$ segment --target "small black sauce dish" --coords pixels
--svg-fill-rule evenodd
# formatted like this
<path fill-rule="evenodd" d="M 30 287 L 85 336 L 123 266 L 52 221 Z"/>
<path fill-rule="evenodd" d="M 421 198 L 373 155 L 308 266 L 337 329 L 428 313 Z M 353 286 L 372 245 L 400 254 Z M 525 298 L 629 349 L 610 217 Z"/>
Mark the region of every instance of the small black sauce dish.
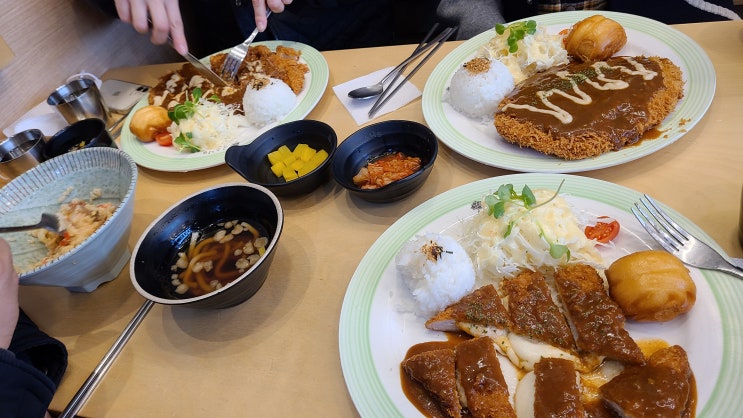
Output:
<path fill-rule="evenodd" d="M 226 152 L 225 159 L 227 165 L 249 182 L 264 186 L 278 196 L 294 196 L 309 193 L 328 180 L 330 176 L 330 165 L 336 151 L 337 143 L 337 136 L 333 128 L 323 122 L 312 120 L 299 120 L 279 125 L 262 134 L 249 144 L 229 147 Z M 316 150 L 324 149 L 329 155 L 322 164 L 312 171 L 294 180 L 286 181 L 272 172 L 268 154 L 277 150 L 280 146 L 285 145 L 291 150 L 303 143 Z"/>
<path fill-rule="evenodd" d="M 332 171 L 336 182 L 346 189 L 353 195 L 370 202 L 381 203 L 387 203 L 402 199 L 410 195 L 422 186 L 432 169 L 438 152 L 438 142 L 434 133 L 426 126 L 416 122 L 403 120 L 391 120 L 370 125 L 360 129 L 341 142 L 336 152 L 332 166 Z M 358 174 L 362 167 L 382 156 L 400 151 L 408 157 L 417 157 L 421 159 L 421 169 L 407 177 L 376 189 L 364 189 L 354 184 L 353 177 Z"/>
<path fill-rule="evenodd" d="M 73 151 L 85 148 L 94 147 L 115 147 L 113 140 L 106 128 L 106 124 L 103 120 L 95 118 L 90 118 L 78 121 L 62 129 L 49 138 L 44 147 L 44 156 L 48 159 Z"/>

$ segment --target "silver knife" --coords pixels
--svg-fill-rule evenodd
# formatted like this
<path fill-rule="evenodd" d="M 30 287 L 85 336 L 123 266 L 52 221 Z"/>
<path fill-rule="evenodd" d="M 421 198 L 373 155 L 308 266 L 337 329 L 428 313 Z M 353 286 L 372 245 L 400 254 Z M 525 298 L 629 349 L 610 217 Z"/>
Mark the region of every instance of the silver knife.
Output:
<path fill-rule="evenodd" d="M 210 68 L 204 64 L 197 58 L 190 53 L 182 54 L 182 56 L 197 69 L 196 70 L 213 84 L 216 86 L 222 87 L 227 86 L 227 83 L 214 72 Z"/>
<path fill-rule="evenodd" d="M 227 83 L 214 72 L 209 67 L 204 64 L 197 58 L 189 52 L 185 54 L 179 54 L 183 57 L 196 68 L 196 70 L 214 85 L 216 86 L 223 87 L 227 86 Z M 173 47 L 172 39 L 169 35 L 167 39 L 169 45 Z M 148 18 L 148 22 L 151 28 L 152 26 L 152 21 Z"/>

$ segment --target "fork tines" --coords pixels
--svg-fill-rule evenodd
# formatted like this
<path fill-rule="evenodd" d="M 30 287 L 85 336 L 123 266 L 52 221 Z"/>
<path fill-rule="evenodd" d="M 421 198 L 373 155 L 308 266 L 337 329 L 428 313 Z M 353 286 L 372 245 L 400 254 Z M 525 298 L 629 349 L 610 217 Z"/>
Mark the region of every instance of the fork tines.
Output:
<path fill-rule="evenodd" d="M 221 71 L 221 76 L 229 80 L 233 81 L 237 79 L 239 69 L 248 53 L 249 47 L 259 32 L 257 27 L 255 28 L 248 38 L 243 42 L 230 49 L 225 58 Z M 271 13 L 269 9 L 266 14 L 267 19 Z"/>
<path fill-rule="evenodd" d="M 676 251 L 680 249 L 687 240 L 691 239 L 691 235 L 665 213 L 652 198 L 645 194 L 634 206 L 631 210 L 640 223 L 646 230 L 655 239 L 668 251 Z"/>

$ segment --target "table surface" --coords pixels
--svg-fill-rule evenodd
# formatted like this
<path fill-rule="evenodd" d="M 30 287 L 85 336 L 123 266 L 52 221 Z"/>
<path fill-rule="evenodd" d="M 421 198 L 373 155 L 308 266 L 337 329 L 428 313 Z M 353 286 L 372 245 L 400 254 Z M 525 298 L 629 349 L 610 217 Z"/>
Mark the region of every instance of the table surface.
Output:
<path fill-rule="evenodd" d="M 299 411 L 306 416 L 358 416 L 345 385 L 338 352 L 338 323 L 345 290 L 358 264 L 375 240 L 398 218 L 421 203 L 445 191 L 470 182 L 512 172 L 475 163 L 442 146 L 434 170 L 423 187 L 407 199 L 391 204 L 371 204 L 352 198 L 332 181 L 307 196 L 281 200 L 285 211 L 285 228 L 266 284 L 250 301 L 226 310 L 205 311 L 155 305 L 83 409 L 83 416 L 245 416 L 295 416 Z M 708 233 L 730 256 L 743 257 L 737 234 L 743 176 L 742 106 L 743 102 L 743 22 L 719 22 L 676 26 L 693 39 L 708 53 L 717 74 L 717 91 L 707 115 L 679 141 L 647 157 L 615 167 L 577 174 L 619 184 L 652 196 L 674 208 Z M 21 306 L 46 332 L 62 341 L 69 349 L 69 368 L 51 404 L 51 410 L 62 410 L 95 367 L 145 300 L 132 288 L 127 266 L 117 279 L 88 294 L 72 294 L 61 288 L 24 286 L 21 290 Z M 134 217 L 129 240 L 131 249 L 150 222 L 176 201 L 196 191 L 213 185 L 244 180 L 225 165 L 187 173 L 169 173 L 140 168 L 135 198 Z M 328 89 L 309 117 L 331 124 L 341 140 L 359 128 L 332 92 L 332 86 L 397 63 L 410 53 L 411 45 L 379 48 L 323 52 L 331 71 Z M 174 64 L 108 70 L 103 78 L 117 78 L 151 85 Z M 411 79 L 421 90 L 438 61 L 460 43 L 450 41 Z M 424 122 L 420 99 L 377 120 L 402 119 Z"/>

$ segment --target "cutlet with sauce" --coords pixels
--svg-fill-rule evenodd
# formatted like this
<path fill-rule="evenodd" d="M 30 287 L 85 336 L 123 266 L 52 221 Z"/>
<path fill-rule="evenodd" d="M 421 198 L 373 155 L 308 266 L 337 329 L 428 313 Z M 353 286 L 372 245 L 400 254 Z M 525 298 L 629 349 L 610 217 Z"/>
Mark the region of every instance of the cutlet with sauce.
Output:
<path fill-rule="evenodd" d="M 511 319 L 494 285 L 486 285 L 465 296 L 457 302 L 452 304 L 428 320 L 424 326 L 433 330 L 454 332 L 463 330 L 473 335 L 483 335 L 488 334 L 492 336 L 498 331 L 508 331 L 512 326 Z M 480 329 L 482 332 L 469 332 L 473 329 Z"/>
<path fill-rule="evenodd" d="M 555 274 L 555 281 L 558 292 L 577 335 L 576 342 L 579 350 L 631 364 L 643 364 L 645 359 L 643 353 L 624 327 L 625 323 L 625 317 L 618 305 L 609 296 L 606 290 L 602 279 L 593 267 L 581 264 L 559 267 Z"/>
<path fill-rule="evenodd" d="M 571 330 L 564 316 L 552 298 L 550 290 L 544 276 L 540 273 L 529 270 L 523 270 L 516 277 L 502 281 L 501 290 L 507 298 L 508 310 L 513 323 L 513 332 L 568 350 L 575 350 L 575 344 Z"/>
<path fill-rule="evenodd" d="M 617 376 L 600 388 L 601 397 L 607 406 L 620 416 L 627 417 L 693 417 L 696 405 L 695 386 L 693 374 L 688 361 L 687 355 L 684 349 L 677 345 L 660 349 L 650 356 L 646 365 L 629 367 Z"/>
<path fill-rule="evenodd" d="M 517 418 L 510 401 L 509 393 L 492 340 L 487 337 L 479 337 L 458 344 L 455 349 L 456 355 L 456 369 L 459 383 L 466 402 L 466 406 L 472 417 L 477 418 Z"/>
<path fill-rule="evenodd" d="M 613 57 L 606 60 L 592 63 L 571 62 L 537 74 L 521 82 L 500 104 L 495 114 L 494 123 L 499 134 L 508 142 L 569 160 L 575 160 L 593 157 L 637 143 L 645 132 L 656 126 L 672 112 L 683 95 L 683 82 L 681 69 L 667 58 L 638 56 L 634 57 Z"/>
<path fill-rule="evenodd" d="M 457 387 L 455 365 L 455 350 L 448 348 L 442 348 L 416 354 L 403 361 L 402 367 L 409 377 L 419 383 L 436 398 L 442 410 L 451 417 L 458 418 L 462 416 L 462 408 L 459 399 L 459 393 Z"/>

